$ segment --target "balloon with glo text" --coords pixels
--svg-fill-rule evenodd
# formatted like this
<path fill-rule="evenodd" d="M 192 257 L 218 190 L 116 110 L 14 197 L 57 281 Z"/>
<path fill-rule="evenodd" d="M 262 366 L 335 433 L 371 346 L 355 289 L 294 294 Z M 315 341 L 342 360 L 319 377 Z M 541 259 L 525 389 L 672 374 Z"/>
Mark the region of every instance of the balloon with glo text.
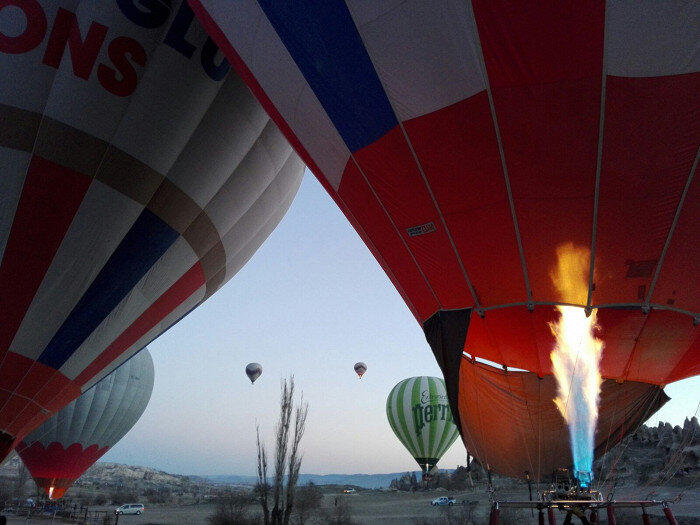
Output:
<path fill-rule="evenodd" d="M 258 363 L 251 363 L 246 366 L 245 372 L 252 384 L 259 378 L 262 373 L 262 366 Z"/>
<path fill-rule="evenodd" d="M 0 461 L 28 433 L 210 297 L 246 263 L 284 216 L 300 185 L 304 167 L 297 155 L 194 17 L 186 1 L 151 2 L 146 9 L 131 1 L 35 0 L 0 3 L 0 245 Z"/>
<path fill-rule="evenodd" d="M 553 334 L 548 325 L 560 317 L 556 305 L 571 304 L 588 313 L 597 308 L 598 334 L 604 345 L 600 367 L 603 378 L 613 381 L 604 395 L 625 397 L 634 419 L 621 410 L 596 445 L 611 446 L 659 406 L 663 385 L 700 373 L 700 179 L 697 175 L 700 127 L 695 116 L 700 105 L 700 54 L 696 53 L 700 3 L 682 1 L 629 3 L 495 2 L 401 2 L 398 6 L 373 2 L 258 2 L 255 6 L 224 0 L 196 0 L 191 4 L 203 22 L 366 243 L 421 326 L 443 372 L 454 418 L 471 453 L 498 472 L 523 478 L 525 469 L 540 479 L 548 475 L 546 462 L 567 466 L 567 432 L 551 398 Z M 562 294 L 549 275 L 557 264 L 557 251 L 569 246 L 584 253 L 584 285 L 577 296 Z M 563 442 L 541 450 L 544 438 Z M 495 394 L 499 402 L 484 401 Z"/>

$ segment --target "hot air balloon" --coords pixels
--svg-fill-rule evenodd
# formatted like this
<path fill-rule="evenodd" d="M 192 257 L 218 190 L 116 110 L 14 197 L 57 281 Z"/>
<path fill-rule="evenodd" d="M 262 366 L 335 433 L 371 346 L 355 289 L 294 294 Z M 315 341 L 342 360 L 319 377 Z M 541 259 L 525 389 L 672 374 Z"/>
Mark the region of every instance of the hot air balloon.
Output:
<path fill-rule="evenodd" d="M 386 407 L 387 417 L 393 432 L 417 462 L 425 475 L 435 467 L 439 460 L 459 436 L 459 432 L 454 423 L 444 381 L 438 377 L 422 376 L 405 379 L 393 387 L 387 399 Z"/>
<path fill-rule="evenodd" d="M 196 21 L 186 2 L 155 3 L 144 9 L 129 1 L 33 1 L 0 3 L 0 165 L 0 378 L 0 459 L 34 427 L 85 391 L 218 290 L 248 261 L 285 214 L 300 184 L 304 166 L 274 124 Z"/>
<path fill-rule="evenodd" d="M 700 182 L 695 174 L 700 154 L 700 55 L 694 51 L 700 38 L 700 5 L 696 2 L 519 3 L 476 0 L 469 2 L 227 2 L 223 0 L 191 0 L 196 14 L 361 236 L 420 323 L 442 369 L 457 424 L 473 455 L 490 445 L 486 436 L 498 433 L 515 418 L 523 432 L 505 431 L 514 441 L 500 452 L 500 470 L 513 475 L 525 476 L 507 465 L 519 463 L 524 444 L 535 451 L 545 435 L 569 439 L 558 414 L 540 421 L 540 407 L 551 408 L 551 399 L 541 398 L 543 383 L 553 373 L 549 355 L 555 342 L 549 324 L 559 317 L 555 306 L 569 304 L 596 314 L 604 347 L 600 367 L 603 378 L 623 383 L 640 382 L 639 398 L 626 398 L 648 418 L 664 385 L 700 373 Z M 550 277 L 560 247 L 569 244 L 588 250 L 584 297 L 574 300 L 564 299 Z M 528 370 L 527 389 L 518 389 L 518 412 L 487 403 L 487 382 L 468 382 L 486 360 L 506 384 L 515 380 L 500 368 Z M 618 439 L 634 428 L 634 421 L 617 412 Z M 481 427 L 468 429 L 478 417 Z"/>
<path fill-rule="evenodd" d="M 360 379 L 361 379 L 364 374 L 367 370 L 367 365 L 363 362 L 357 362 L 354 366 L 354 371 L 356 372 Z"/>
<path fill-rule="evenodd" d="M 150 353 L 145 348 L 65 407 L 24 438 L 16 449 L 37 484 L 52 499 L 59 499 L 82 474 L 122 438 L 137 422 L 145 410 L 152 393 L 154 378 L 154 367 Z"/>
<path fill-rule="evenodd" d="M 252 384 L 258 379 L 262 373 L 262 366 L 258 363 L 249 363 L 246 367 L 245 371 Z"/>

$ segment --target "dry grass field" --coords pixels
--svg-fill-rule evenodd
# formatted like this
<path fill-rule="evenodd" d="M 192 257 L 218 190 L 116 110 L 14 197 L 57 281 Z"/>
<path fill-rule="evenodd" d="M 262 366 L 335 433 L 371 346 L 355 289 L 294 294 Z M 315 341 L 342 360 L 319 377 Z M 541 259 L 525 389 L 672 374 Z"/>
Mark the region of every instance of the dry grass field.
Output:
<path fill-rule="evenodd" d="M 430 500 L 446 492 L 420 492 L 416 493 L 363 490 L 353 495 L 345 495 L 331 491 L 324 495 L 321 507 L 307 523 L 312 524 L 401 525 L 476 524 L 488 523 L 489 504 L 487 495 L 481 490 L 477 492 L 449 493 L 459 501 L 473 502 L 452 507 L 431 507 Z M 208 525 L 208 518 L 215 512 L 215 504 L 209 503 L 200 505 L 146 505 L 146 512 L 140 516 L 120 516 L 119 525 Z M 686 525 L 700 525 L 700 489 L 686 489 L 682 500 L 672 506 L 679 524 Z M 537 512 L 526 510 L 504 510 L 501 515 L 501 524 L 537 524 Z M 618 525 L 642 523 L 641 512 L 636 510 L 618 511 L 617 520 Z M 7 523 L 14 525 L 45 524 L 51 523 L 50 519 L 33 518 L 27 523 L 26 517 L 10 516 Z M 680 488 L 669 487 L 655 490 L 654 499 L 673 498 L 680 492 Z M 499 492 L 499 499 L 512 501 L 527 499 L 527 491 Z M 618 499 L 625 497 L 640 498 L 639 490 L 629 489 L 620 489 L 616 495 Z M 659 508 L 650 510 L 653 524 L 666 523 Z M 259 507 L 252 503 L 248 508 L 248 516 L 259 515 Z M 561 514 L 556 517 L 559 523 L 563 522 L 565 515 Z M 98 507 L 94 509 L 109 510 L 114 507 Z M 603 514 L 601 523 L 608 522 Z M 99 519 L 94 525 L 102 525 Z"/>

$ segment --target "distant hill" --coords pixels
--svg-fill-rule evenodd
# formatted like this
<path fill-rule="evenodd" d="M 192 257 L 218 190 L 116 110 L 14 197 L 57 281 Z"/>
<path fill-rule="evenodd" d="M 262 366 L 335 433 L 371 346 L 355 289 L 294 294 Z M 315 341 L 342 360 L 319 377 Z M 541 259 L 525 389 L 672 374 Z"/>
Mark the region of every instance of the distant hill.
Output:
<path fill-rule="evenodd" d="M 405 472 L 381 474 L 330 474 L 326 475 L 308 474 L 300 474 L 299 479 L 299 485 L 304 485 L 310 481 L 318 485 L 345 485 L 372 489 L 388 487 L 393 479 L 400 478 Z M 222 484 L 249 484 L 253 485 L 257 482 L 257 478 L 253 476 L 221 475 L 213 475 L 209 476 L 191 476 L 192 479 L 201 478 L 211 482 Z M 415 473 L 420 476 L 420 471 Z"/>
<path fill-rule="evenodd" d="M 595 462 L 594 469 L 597 474 L 610 475 L 623 484 L 696 484 L 700 479 L 700 426 L 696 417 L 686 419 L 683 426 L 673 426 L 667 423 L 660 423 L 655 427 L 642 426 L 636 432 Z M 89 469 L 78 482 L 76 486 L 99 485 L 106 487 L 134 486 L 143 489 L 158 487 L 181 491 L 194 485 L 209 485 L 218 491 L 218 485 L 254 485 L 257 481 L 255 476 L 224 475 L 192 476 L 174 475 L 146 467 L 98 462 Z M 301 474 L 298 483 L 302 485 L 310 481 L 319 485 L 345 485 L 369 489 L 388 488 L 393 480 L 404 477 L 406 472 L 384 474 L 331 474 L 327 475 Z M 0 482 L 18 477 L 19 458 L 15 456 L 0 466 Z M 420 477 L 420 472 L 416 471 L 416 476 Z"/>

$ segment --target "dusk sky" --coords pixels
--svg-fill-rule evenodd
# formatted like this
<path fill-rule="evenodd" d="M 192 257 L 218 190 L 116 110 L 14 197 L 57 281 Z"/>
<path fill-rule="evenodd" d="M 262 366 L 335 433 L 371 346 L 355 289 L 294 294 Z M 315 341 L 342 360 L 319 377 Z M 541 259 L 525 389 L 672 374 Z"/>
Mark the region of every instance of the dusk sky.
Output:
<path fill-rule="evenodd" d="M 442 376 L 420 327 L 375 259 L 315 178 L 308 171 L 297 196 L 285 218 L 248 264 L 209 300 L 148 346 L 155 362 L 155 384 L 149 406 L 136 426 L 102 460 L 150 467 L 177 474 L 256 474 L 255 431 L 257 423 L 271 453 L 275 426 L 279 410 L 280 379 L 294 374 L 297 388 L 309 404 L 302 473 L 384 473 L 417 470 L 417 465 L 392 433 L 385 414 L 386 397 L 398 381 L 415 375 Z M 660 420 L 682 425 L 684 418 L 696 414 L 700 395 L 700 376 L 668 386 L 666 391 L 672 400 L 646 424 L 655 424 Z M 458 439 L 438 464 L 442 469 L 466 464 L 466 450 Z M 251 360 L 263 364 L 263 375 L 252 386 L 243 371 Z M 352 367 L 359 360 L 368 365 L 368 372 L 359 380 Z"/>

